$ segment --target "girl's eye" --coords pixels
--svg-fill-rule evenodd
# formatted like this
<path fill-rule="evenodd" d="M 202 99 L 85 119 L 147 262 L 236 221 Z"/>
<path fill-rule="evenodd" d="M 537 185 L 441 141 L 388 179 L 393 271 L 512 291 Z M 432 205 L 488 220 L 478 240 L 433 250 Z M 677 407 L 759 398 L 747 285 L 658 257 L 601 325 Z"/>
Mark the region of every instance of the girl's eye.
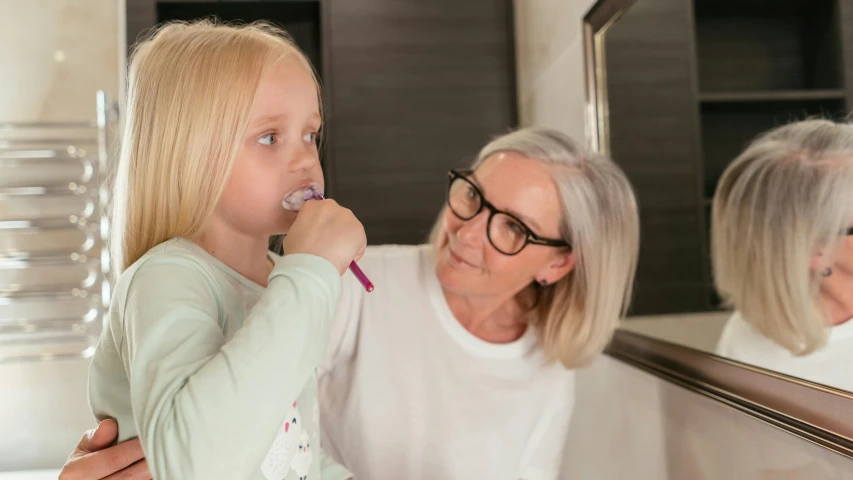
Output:
<path fill-rule="evenodd" d="M 277 143 L 278 139 L 277 140 L 277 135 L 273 133 L 272 133 L 264 135 L 257 140 L 259 144 L 266 145 L 271 145 L 275 143 Z"/>
<path fill-rule="evenodd" d="M 316 143 L 317 137 L 317 133 L 315 132 L 311 132 L 313 133 L 306 134 L 303 138 L 304 141 L 310 143 Z"/>

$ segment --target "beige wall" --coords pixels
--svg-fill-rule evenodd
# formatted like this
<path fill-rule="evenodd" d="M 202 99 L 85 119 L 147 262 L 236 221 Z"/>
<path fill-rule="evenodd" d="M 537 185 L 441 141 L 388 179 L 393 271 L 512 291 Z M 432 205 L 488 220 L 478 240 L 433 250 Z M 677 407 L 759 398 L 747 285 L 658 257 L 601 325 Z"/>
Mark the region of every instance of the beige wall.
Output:
<path fill-rule="evenodd" d="M 0 122 L 72 122 L 94 120 L 96 115 L 95 92 L 101 88 L 114 98 L 119 94 L 124 46 L 124 0 L 0 0 Z M 0 431 L 0 471 L 39 468 L 55 468 L 61 466 L 84 430 L 92 426 L 94 421 L 87 404 L 86 390 L 88 361 L 81 359 L 44 362 L 0 363 Z"/>
<path fill-rule="evenodd" d="M 118 27 L 123 24 L 123 0 L 0 0 L 0 122 L 68 121 L 91 120 L 95 119 L 95 92 L 101 88 L 114 97 L 118 94 L 120 65 L 124 31 Z"/>

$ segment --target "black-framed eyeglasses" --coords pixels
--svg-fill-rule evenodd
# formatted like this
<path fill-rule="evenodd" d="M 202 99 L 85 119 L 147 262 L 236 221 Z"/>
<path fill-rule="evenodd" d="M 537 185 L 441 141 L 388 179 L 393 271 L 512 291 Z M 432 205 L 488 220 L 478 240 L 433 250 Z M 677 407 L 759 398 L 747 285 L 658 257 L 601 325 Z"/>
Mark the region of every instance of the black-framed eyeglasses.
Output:
<path fill-rule="evenodd" d="M 572 248 L 571 244 L 562 240 L 545 238 L 537 235 L 522 221 L 512 214 L 499 210 L 485 199 L 481 191 L 468 177 L 473 172 L 469 170 L 452 170 L 448 172 L 449 180 L 447 203 L 452 213 L 461 220 L 466 221 L 470 220 L 477 216 L 484 208 L 490 211 L 487 223 L 487 237 L 491 245 L 500 253 L 511 256 L 518 254 L 529 244 L 556 247 Z"/>

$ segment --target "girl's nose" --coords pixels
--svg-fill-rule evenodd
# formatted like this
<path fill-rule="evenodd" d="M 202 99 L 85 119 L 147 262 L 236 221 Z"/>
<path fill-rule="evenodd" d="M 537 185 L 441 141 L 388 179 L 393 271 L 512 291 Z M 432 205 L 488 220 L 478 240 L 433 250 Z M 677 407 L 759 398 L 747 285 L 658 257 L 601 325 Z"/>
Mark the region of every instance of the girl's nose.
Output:
<path fill-rule="evenodd" d="M 290 170 L 294 172 L 309 170 L 318 164 L 319 160 L 317 150 L 309 144 L 303 141 L 301 146 L 296 149 L 290 162 Z"/>

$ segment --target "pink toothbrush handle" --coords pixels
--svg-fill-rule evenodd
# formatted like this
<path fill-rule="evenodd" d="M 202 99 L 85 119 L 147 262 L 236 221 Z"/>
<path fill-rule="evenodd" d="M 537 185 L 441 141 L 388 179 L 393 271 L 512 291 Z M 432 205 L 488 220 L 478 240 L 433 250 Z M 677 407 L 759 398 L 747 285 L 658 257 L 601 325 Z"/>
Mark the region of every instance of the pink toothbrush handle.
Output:
<path fill-rule="evenodd" d="M 374 291 L 374 286 L 368 278 L 356 263 L 355 261 L 352 261 L 349 266 L 350 270 L 364 287 L 368 293 Z M 314 199 L 321 200 L 325 199 L 323 195 L 319 193 L 315 193 Z"/>
<path fill-rule="evenodd" d="M 356 277 L 364 287 L 368 293 L 374 291 L 374 286 L 356 263 L 355 261 L 350 263 L 349 269 Z"/>

